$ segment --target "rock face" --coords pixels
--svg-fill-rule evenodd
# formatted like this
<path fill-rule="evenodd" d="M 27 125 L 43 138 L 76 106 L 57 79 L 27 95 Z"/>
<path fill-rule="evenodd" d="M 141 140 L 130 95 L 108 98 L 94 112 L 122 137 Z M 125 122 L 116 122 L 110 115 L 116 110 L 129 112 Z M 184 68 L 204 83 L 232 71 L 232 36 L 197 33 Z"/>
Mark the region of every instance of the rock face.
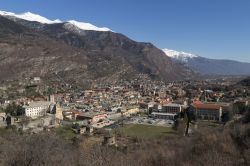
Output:
<path fill-rule="evenodd" d="M 13 17 L 4 17 L 0 16 L 0 80 L 13 79 L 25 79 L 23 78 L 38 76 L 46 78 L 53 77 L 55 73 L 60 74 L 60 76 L 69 81 L 79 83 L 83 82 L 102 81 L 112 82 L 122 79 L 131 79 L 135 77 L 139 74 L 144 74 L 149 75 L 151 79 L 172 80 L 177 80 L 189 78 L 193 73 L 190 69 L 179 64 L 173 63 L 169 57 L 165 56 L 164 52 L 149 43 L 140 43 L 132 40 L 121 34 L 115 33 L 111 31 L 101 31 L 83 30 L 74 25 L 67 22 L 48 24 L 44 24 L 37 22 L 24 20 Z"/>

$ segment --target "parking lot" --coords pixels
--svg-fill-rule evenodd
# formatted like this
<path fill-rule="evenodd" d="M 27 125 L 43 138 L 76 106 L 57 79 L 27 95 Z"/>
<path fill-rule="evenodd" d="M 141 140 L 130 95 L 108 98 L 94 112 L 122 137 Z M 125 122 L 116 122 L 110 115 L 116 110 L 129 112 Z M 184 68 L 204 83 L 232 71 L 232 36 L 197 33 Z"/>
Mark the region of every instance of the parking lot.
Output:
<path fill-rule="evenodd" d="M 161 119 L 157 119 L 146 117 L 141 117 L 137 116 L 139 117 L 132 117 L 128 119 L 125 121 L 123 122 L 126 124 L 137 124 L 152 125 L 158 126 L 173 127 L 171 126 L 175 123 L 174 122 L 173 120 Z"/>

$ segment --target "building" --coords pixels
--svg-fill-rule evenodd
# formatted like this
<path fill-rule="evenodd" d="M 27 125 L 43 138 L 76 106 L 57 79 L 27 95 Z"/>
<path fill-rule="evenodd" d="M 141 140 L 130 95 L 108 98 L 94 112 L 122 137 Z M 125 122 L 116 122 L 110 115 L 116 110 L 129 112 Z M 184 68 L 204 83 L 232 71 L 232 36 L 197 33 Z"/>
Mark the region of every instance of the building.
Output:
<path fill-rule="evenodd" d="M 157 109 L 158 108 L 158 104 L 155 102 L 149 102 L 148 105 L 148 109 Z"/>
<path fill-rule="evenodd" d="M 4 112 L 0 112 L 0 128 L 2 126 L 6 126 L 6 113 Z"/>
<path fill-rule="evenodd" d="M 23 106 L 23 107 L 25 111 L 25 115 L 32 118 L 35 118 L 46 115 L 46 112 L 51 110 L 50 109 L 52 104 L 51 102 L 41 101 L 37 101 L 39 102 L 32 102 L 27 105 Z"/>
<path fill-rule="evenodd" d="M 182 110 L 182 108 L 183 106 L 179 104 L 174 104 L 170 103 L 172 104 L 164 104 L 161 109 L 161 110 L 158 111 L 165 113 L 179 114 Z"/>
<path fill-rule="evenodd" d="M 96 123 L 100 121 L 101 120 L 107 119 L 108 117 L 107 113 L 103 112 L 81 112 L 76 110 L 72 110 L 70 111 L 64 111 L 64 116 L 68 117 L 71 116 L 70 120 L 71 119 L 76 120 L 86 120 L 90 123 Z"/>
<path fill-rule="evenodd" d="M 208 103 L 196 102 L 192 104 L 191 105 L 191 110 L 194 111 L 195 116 L 196 114 L 197 119 L 206 120 L 222 121 L 221 120 L 221 119 L 223 111 L 224 106 L 219 104 L 213 103 Z"/>
<path fill-rule="evenodd" d="M 168 113 L 156 112 L 152 112 L 151 115 L 153 118 L 160 119 L 175 120 L 178 118 L 178 115 L 174 113 Z"/>
<path fill-rule="evenodd" d="M 139 108 L 135 107 L 137 108 L 130 108 L 126 111 L 128 111 L 130 115 L 136 114 L 140 112 Z"/>
<path fill-rule="evenodd" d="M 63 119 L 62 107 L 61 109 L 60 105 L 57 104 L 56 107 L 56 115 L 55 113 L 56 123 L 59 124 L 60 124 Z"/>
<path fill-rule="evenodd" d="M 41 78 L 39 77 L 34 77 L 32 81 L 34 83 L 40 83 L 41 82 Z"/>
<path fill-rule="evenodd" d="M 169 104 L 165 104 L 160 107 L 158 107 L 158 111 L 153 111 L 151 114 L 152 117 L 158 119 L 159 119 L 176 120 L 178 117 L 183 108 L 183 105 L 170 103 Z"/>
<path fill-rule="evenodd" d="M 107 145 L 111 146 L 116 144 L 116 139 L 114 135 L 110 134 L 105 134 L 103 140 L 103 145 Z"/>
<path fill-rule="evenodd" d="M 53 102 L 51 103 L 55 103 L 55 95 L 49 95 L 48 97 L 48 101 Z"/>

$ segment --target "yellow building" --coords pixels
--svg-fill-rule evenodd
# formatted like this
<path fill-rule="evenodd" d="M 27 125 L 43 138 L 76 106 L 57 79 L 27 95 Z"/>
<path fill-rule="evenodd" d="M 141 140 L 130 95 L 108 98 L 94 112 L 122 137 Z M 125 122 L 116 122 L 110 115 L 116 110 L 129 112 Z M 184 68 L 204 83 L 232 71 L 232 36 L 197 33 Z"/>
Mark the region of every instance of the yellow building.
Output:
<path fill-rule="evenodd" d="M 127 112 L 131 115 L 139 113 L 139 108 L 130 108 L 132 109 L 128 109 Z"/>
<path fill-rule="evenodd" d="M 123 110 L 122 112 L 123 116 L 127 116 L 128 117 L 132 115 L 134 115 L 138 113 L 139 113 L 139 108 L 128 108 L 127 110 Z"/>

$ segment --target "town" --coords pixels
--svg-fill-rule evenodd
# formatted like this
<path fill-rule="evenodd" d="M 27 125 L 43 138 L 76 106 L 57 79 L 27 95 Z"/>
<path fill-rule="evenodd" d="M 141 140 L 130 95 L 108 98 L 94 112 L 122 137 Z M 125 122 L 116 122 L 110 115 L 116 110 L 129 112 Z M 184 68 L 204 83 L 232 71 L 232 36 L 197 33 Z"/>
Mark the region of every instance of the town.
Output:
<path fill-rule="evenodd" d="M 205 1 L 195 0 L 189 1 L 181 0 L 177 1 L 153 0 L 142 1 L 128 0 L 124 1 L 112 0 L 105 1 L 101 0 L 49 0 L 36 1 L 22 0 L 1 1 L 0 14 L 0 166 L 212 166 L 250 166 L 250 52 L 249 41 L 250 27 L 250 1 L 210 0 Z"/>
<path fill-rule="evenodd" d="M 0 127 L 6 127 L 15 126 L 16 130 L 32 133 L 37 133 L 45 130 L 52 131 L 56 128 L 66 127 L 70 128 L 77 134 L 87 134 L 92 135 L 100 129 L 111 131 L 122 126 L 130 125 L 151 126 L 157 126 L 169 128 L 173 128 L 178 123 L 179 119 L 184 119 L 186 113 L 193 113 L 195 122 L 200 122 L 204 121 L 221 125 L 235 118 L 239 118 L 243 107 L 249 106 L 250 97 L 250 89 L 239 86 L 234 86 L 235 82 L 228 78 L 220 79 L 210 79 L 199 81 L 184 81 L 164 83 L 160 81 L 152 81 L 142 74 L 141 77 L 130 82 L 126 81 L 117 84 L 95 85 L 92 89 L 80 90 L 75 90 L 66 84 L 64 80 L 60 80 L 56 88 L 47 87 L 47 91 L 40 91 L 44 85 L 43 80 L 39 77 L 32 78 L 24 84 L 9 84 L 9 86 L 4 86 L 0 87 L 1 98 Z M 65 92 L 61 92 L 54 89 L 61 89 L 58 87 L 66 87 Z M 190 127 L 186 134 L 193 133 Z M 10 89 L 17 94 L 9 94 Z"/>

